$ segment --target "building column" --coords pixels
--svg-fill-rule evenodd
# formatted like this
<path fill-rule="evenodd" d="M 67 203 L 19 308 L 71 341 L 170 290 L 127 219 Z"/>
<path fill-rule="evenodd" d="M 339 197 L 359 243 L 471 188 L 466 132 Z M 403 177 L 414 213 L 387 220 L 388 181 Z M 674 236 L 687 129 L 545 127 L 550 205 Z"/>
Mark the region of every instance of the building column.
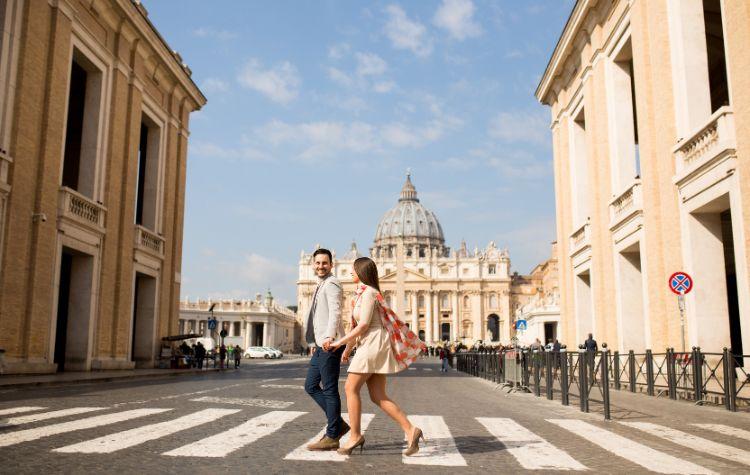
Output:
<path fill-rule="evenodd" d="M 256 327 L 254 322 L 248 322 L 249 328 L 249 342 L 248 346 L 255 346 L 256 337 L 255 333 Z"/>
<path fill-rule="evenodd" d="M 453 337 L 452 339 L 453 341 L 458 340 L 460 335 L 459 330 L 459 319 L 458 296 L 458 292 L 452 292 L 452 323 L 451 327 Z"/>
<path fill-rule="evenodd" d="M 229 325 L 227 337 L 233 337 L 237 335 L 234 335 L 234 323 L 233 321 L 229 321 L 228 324 Z"/>
<path fill-rule="evenodd" d="M 410 296 L 411 302 L 412 317 L 411 320 L 411 328 L 417 336 L 419 332 L 419 313 L 417 297 L 417 292 L 413 291 Z"/>
<path fill-rule="evenodd" d="M 262 346 L 269 346 L 269 326 L 269 322 L 264 322 L 263 325 L 263 339 L 261 347 Z"/>
<path fill-rule="evenodd" d="M 433 329 L 436 341 L 442 341 L 441 327 L 440 325 L 441 323 L 440 318 L 441 316 L 439 304 L 439 291 L 432 291 L 430 298 L 432 303 L 433 317 Z"/>
<path fill-rule="evenodd" d="M 434 344 L 433 324 L 433 320 L 431 308 L 431 292 L 427 291 L 425 294 L 425 321 L 426 339 L 429 344 Z"/>
<path fill-rule="evenodd" d="M 244 349 L 247 349 L 250 345 L 250 323 L 248 322 L 243 322 L 244 330 L 243 340 L 244 344 Z"/>

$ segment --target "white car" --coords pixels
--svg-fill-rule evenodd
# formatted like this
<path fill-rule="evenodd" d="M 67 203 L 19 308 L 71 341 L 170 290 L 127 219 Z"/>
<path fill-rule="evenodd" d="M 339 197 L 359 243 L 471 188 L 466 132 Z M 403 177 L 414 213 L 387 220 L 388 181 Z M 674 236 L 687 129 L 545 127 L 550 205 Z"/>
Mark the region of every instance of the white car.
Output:
<path fill-rule="evenodd" d="M 260 358 L 269 359 L 276 358 L 276 353 L 264 347 L 259 347 L 250 347 L 245 350 L 244 355 L 245 358 Z"/>
<path fill-rule="evenodd" d="M 271 347 L 262 347 L 265 349 L 270 351 L 274 353 L 275 356 L 273 357 L 278 358 L 282 358 L 283 356 L 283 352 L 275 348 Z"/>

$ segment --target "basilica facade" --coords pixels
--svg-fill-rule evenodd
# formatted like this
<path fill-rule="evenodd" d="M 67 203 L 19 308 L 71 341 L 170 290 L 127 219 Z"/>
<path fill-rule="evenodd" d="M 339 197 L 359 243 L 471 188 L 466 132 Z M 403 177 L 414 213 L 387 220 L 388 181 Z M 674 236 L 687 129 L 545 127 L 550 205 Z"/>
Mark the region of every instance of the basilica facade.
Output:
<path fill-rule="evenodd" d="M 457 250 L 446 246 L 443 230 L 435 214 L 421 203 L 409 174 L 395 206 L 385 213 L 377 225 L 373 245 L 369 250 L 369 257 L 375 260 L 379 270 L 381 290 L 390 307 L 429 345 L 445 342 L 460 342 L 468 346 L 480 340 L 484 342 L 509 343 L 513 333 L 512 309 L 517 306 L 513 301 L 513 278 L 510 274 L 510 258 L 507 250 L 498 248 L 492 241 L 483 249 L 468 250 L 464 241 Z M 333 273 L 343 284 L 342 318 L 347 329 L 351 320 L 351 302 L 355 295 L 355 285 L 350 276 L 353 260 L 362 256 L 355 242 L 344 255 L 334 254 Z M 312 264 L 312 252 L 301 251 L 297 286 L 298 322 L 304 328 L 317 281 Z"/>

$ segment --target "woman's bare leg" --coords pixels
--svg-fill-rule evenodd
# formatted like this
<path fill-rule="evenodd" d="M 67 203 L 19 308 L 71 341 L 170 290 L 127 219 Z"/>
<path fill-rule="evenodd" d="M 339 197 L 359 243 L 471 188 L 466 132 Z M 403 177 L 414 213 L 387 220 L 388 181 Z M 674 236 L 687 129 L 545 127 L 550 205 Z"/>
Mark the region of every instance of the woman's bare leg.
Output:
<path fill-rule="evenodd" d="M 412 435 L 413 426 L 402 409 L 386 395 L 386 376 L 383 374 L 372 374 L 367 381 L 367 385 L 371 400 L 382 410 L 396 422 L 400 425 L 405 434 L 407 441 Z"/>
<path fill-rule="evenodd" d="M 350 441 L 357 441 L 361 435 L 361 405 L 360 392 L 361 388 L 371 375 L 368 374 L 353 373 L 349 372 L 345 384 L 345 388 L 348 416 L 349 414 L 350 436 Z"/>

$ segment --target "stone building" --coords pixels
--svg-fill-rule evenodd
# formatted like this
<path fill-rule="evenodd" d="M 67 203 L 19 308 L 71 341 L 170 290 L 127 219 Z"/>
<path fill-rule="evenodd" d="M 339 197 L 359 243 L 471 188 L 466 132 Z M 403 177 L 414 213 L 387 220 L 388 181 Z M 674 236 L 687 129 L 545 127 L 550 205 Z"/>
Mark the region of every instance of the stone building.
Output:
<path fill-rule="evenodd" d="M 514 309 L 515 321 L 526 320 L 527 329 L 517 333 L 519 341 L 522 345 L 529 345 L 537 339 L 544 343 L 560 338 L 559 276 L 556 243 L 553 243 L 551 257 L 534 268 L 528 276 L 513 275 L 513 301 L 517 303 Z M 567 342 L 560 340 L 563 344 Z"/>
<path fill-rule="evenodd" d="M 0 0 L 0 252 L 0 348 L 6 349 L 6 371 L 11 373 L 124 368 L 152 365 L 161 337 L 177 331 L 189 114 L 207 101 L 191 79 L 190 70 L 153 27 L 141 2 L 126 0 Z"/>
<path fill-rule="evenodd" d="M 442 228 L 436 216 L 419 201 L 416 191 L 408 175 L 396 205 L 385 214 L 376 226 L 375 239 L 369 253 L 379 268 L 381 290 L 390 307 L 412 328 L 416 329 L 421 339 L 430 345 L 445 341 L 459 341 L 469 346 L 476 341 L 508 343 L 512 335 L 510 258 L 507 250 L 498 249 L 492 241 L 483 249 L 468 250 L 464 241 L 456 251 L 446 246 Z M 312 254 L 303 251 L 300 256 L 297 289 L 299 322 L 304 327 L 317 281 L 312 265 Z M 355 294 L 355 286 L 350 277 L 353 261 L 361 255 L 356 243 L 352 243 L 350 250 L 341 257 L 334 256 L 334 273 L 343 285 L 344 300 L 342 315 L 347 328 L 351 318 L 351 302 Z"/>
<path fill-rule="evenodd" d="M 226 299 L 213 301 L 210 299 L 191 301 L 187 299 L 180 302 L 180 310 L 178 328 L 180 334 L 196 333 L 211 338 L 218 344 L 220 328 L 226 329 L 227 335 L 224 340 L 226 345 L 239 345 L 244 349 L 253 346 L 275 347 L 285 352 L 295 351 L 296 312 L 275 303 L 270 290 L 265 299 L 261 299 L 261 294 L 257 294 L 255 300 L 243 299 L 238 300 Z M 217 328 L 213 333 L 207 328 L 207 321 L 210 316 L 217 318 Z"/>
<path fill-rule="evenodd" d="M 551 108 L 555 179 L 562 324 L 565 340 L 581 343 L 589 331 L 618 350 L 633 350 L 701 347 L 708 352 L 730 347 L 737 353 L 750 351 L 750 144 L 750 5 L 746 0 L 577 0 L 536 92 L 537 99 Z M 686 271 L 693 276 L 694 289 L 686 295 L 684 320 L 681 315 L 677 296 L 668 289 L 669 276 L 676 271 Z"/>

